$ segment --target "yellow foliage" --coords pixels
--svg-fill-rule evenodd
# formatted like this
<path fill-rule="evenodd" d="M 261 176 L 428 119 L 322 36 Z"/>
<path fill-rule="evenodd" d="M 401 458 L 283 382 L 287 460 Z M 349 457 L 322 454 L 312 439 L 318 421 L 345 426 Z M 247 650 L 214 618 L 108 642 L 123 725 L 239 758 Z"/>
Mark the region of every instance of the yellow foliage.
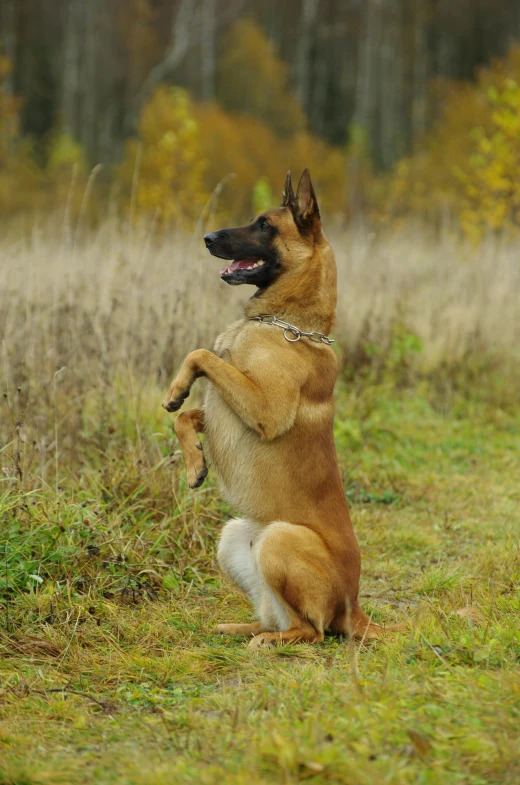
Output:
<path fill-rule="evenodd" d="M 437 223 L 444 215 L 455 215 L 467 237 L 478 242 L 486 232 L 517 230 L 520 226 L 520 48 L 512 49 L 506 60 L 494 62 L 491 67 L 480 72 L 476 84 L 456 83 L 445 85 L 441 115 L 436 125 L 416 154 L 398 164 L 389 180 L 385 212 L 387 217 L 415 215 Z"/>
<path fill-rule="evenodd" d="M 85 154 L 81 145 L 68 133 L 62 133 L 55 138 L 48 153 L 47 170 L 50 176 L 56 176 L 65 173 L 68 177 L 75 167 L 79 173 L 84 174 L 86 170 Z"/>
<path fill-rule="evenodd" d="M 52 136 L 47 153 L 47 161 L 45 169 L 45 187 L 48 204 L 59 211 L 63 210 L 67 204 L 72 216 L 77 215 L 80 211 L 87 180 L 86 175 L 88 170 L 84 148 L 73 136 L 65 132 L 60 132 Z"/>
<path fill-rule="evenodd" d="M 346 158 L 340 149 L 330 145 L 323 139 L 307 132 L 299 132 L 286 145 L 285 159 L 291 169 L 299 176 L 303 169 L 308 167 L 312 175 L 313 183 L 317 192 L 321 210 L 328 219 L 340 215 L 345 218 L 347 208 L 345 203 L 346 191 Z"/>
<path fill-rule="evenodd" d="M 21 142 L 19 136 L 19 103 L 18 99 L 8 94 L 5 89 L 5 80 L 10 72 L 10 61 L 0 54 L 0 210 L 4 215 L 11 214 L 36 207 L 39 203 L 41 178 L 37 168 L 33 161 L 30 145 Z"/>
<path fill-rule="evenodd" d="M 249 219 L 253 214 L 252 197 L 256 183 L 261 177 L 265 177 L 276 191 L 282 183 L 284 163 L 279 141 L 272 130 L 265 124 L 247 115 L 232 115 L 226 112 L 219 105 L 203 105 L 195 108 L 200 130 L 200 145 L 207 163 L 206 174 L 206 182 L 210 192 L 230 174 L 236 175 L 236 179 L 225 187 L 219 198 L 218 210 L 222 217 Z"/>
<path fill-rule="evenodd" d="M 126 148 L 126 156 L 118 172 L 125 187 L 125 196 L 131 198 L 138 213 L 155 215 L 163 221 L 179 221 L 198 218 L 207 198 L 203 182 L 205 156 L 200 143 L 199 125 L 195 117 L 192 104 L 186 92 L 179 88 L 173 88 L 162 85 L 157 88 L 143 109 L 139 120 L 138 131 L 139 138 L 128 142 Z"/>
<path fill-rule="evenodd" d="M 325 141 L 306 132 L 300 132 L 291 137 L 278 137 L 266 123 L 247 115 L 229 113 L 216 105 L 204 105 L 196 107 L 196 115 L 199 121 L 201 150 L 207 162 L 206 181 L 208 189 L 212 190 L 232 172 L 237 178 L 225 187 L 219 199 L 219 219 L 248 220 L 255 214 L 259 205 L 254 197 L 258 182 L 263 178 L 272 190 L 274 205 L 280 202 L 285 173 L 291 168 L 296 179 L 306 166 L 310 169 L 324 214 L 329 218 L 345 214 L 345 180 L 346 162 L 341 150 L 328 145 Z"/>
<path fill-rule="evenodd" d="M 244 19 L 233 23 L 225 39 L 219 64 L 218 79 L 218 100 L 226 110 L 244 112 L 266 123 L 279 133 L 284 134 L 302 130 L 306 124 L 305 114 L 289 89 L 287 66 L 278 56 L 260 27 L 252 20 Z"/>
<path fill-rule="evenodd" d="M 491 120 L 488 127 L 479 128 L 473 136 L 473 143 L 467 170 L 459 172 L 459 178 L 464 188 L 466 203 L 461 212 L 461 222 L 466 234 L 478 240 L 486 230 L 518 230 L 520 226 L 520 87 L 515 80 L 507 79 L 504 84 L 489 87 L 487 96 L 490 108 Z"/>
<path fill-rule="evenodd" d="M 467 158 L 472 129 L 486 121 L 486 104 L 473 85 L 462 83 L 451 83 L 443 86 L 442 105 L 440 116 L 433 130 L 412 156 L 401 161 L 397 164 L 389 180 L 386 203 L 383 210 L 390 219 L 409 215 L 422 217 L 431 223 L 437 223 L 450 214 L 458 215 L 461 208 L 462 192 L 459 173 Z"/>

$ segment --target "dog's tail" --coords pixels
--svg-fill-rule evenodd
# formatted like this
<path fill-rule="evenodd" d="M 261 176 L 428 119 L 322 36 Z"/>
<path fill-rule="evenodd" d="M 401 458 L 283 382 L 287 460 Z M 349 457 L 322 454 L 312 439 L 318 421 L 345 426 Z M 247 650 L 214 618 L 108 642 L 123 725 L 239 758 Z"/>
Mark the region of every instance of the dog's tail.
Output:
<path fill-rule="evenodd" d="M 350 607 L 345 616 L 345 625 L 344 634 L 361 641 L 375 640 L 384 638 L 386 634 L 398 632 L 405 630 L 407 626 L 398 624 L 386 625 L 379 625 L 372 621 L 357 603 Z"/>

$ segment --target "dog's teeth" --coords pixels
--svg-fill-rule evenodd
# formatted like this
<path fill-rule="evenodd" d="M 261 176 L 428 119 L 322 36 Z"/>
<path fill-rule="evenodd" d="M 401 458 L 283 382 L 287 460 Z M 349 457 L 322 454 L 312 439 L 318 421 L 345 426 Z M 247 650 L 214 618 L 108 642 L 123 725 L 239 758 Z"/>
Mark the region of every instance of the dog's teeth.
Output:
<path fill-rule="evenodd" d="M 250 271 L 255 269 L 264 265 L 265 262 L 262 260 L 260 260 L 245 268 L 242 268 L 246 271 Z"/>

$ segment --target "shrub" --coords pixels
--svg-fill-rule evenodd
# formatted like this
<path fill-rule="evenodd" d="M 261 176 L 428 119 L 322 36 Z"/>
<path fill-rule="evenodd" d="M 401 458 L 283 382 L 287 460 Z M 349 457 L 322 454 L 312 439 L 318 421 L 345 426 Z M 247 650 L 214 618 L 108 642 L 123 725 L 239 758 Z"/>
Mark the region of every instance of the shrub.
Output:
<path fill-rule="evenodd" d="M 436 225 L 446 217 L 454 216 L 462 230 L 471 240 L 480 240 L 485 233 L 500 231 L 517 231 L 520 226 L 520 70 L 520 48 L 512 48 L 506 60 L 494 62 L 491 67 L 480 71 L 476 83 L 448 83 L 440 86 L 441 108 L 437 123 L 412 156 L 399 162 L 389 180 L 384 212 L 386 220 L 416 215 Z"/>
<path fill-rule="evenodd" d="M 346 158 L 342 151 L 328 144 L 322 139 L 304 131 L 289 137 L 281 138 L 265 123 L 248 115 L 234 115 L 213 104 L 198 106 L 195 111 L 199 122 L 201 150 L 206 160 L 206 187 L 211 191 L 231 172 L 237 176 L 232 185 L 224 189 L 219 200 L 219 219 L 248 220 L 261 209 L 266 209 L 267 199 L 257 201 L 259 181 L 263 183 L 263 188 L 269 187 L 273 195 L 269 206 L 279 203 L 286 170 L 291 169 L 296 180 L 306 166 L 310 169 L 323 211 L 329 220 L 346 214 Z"/>
<path fill-rule="evenodd" d="M 289 89 L 287 65 L 280 59 L 260 27 L 254 21 L 245 19 L 233 24 L 225 39 L 222 54 L 219 61 L 217 98 L 226 110 L 243 112 L 261 120 L 273 128 L 277 133 L 286 134 L 301 130 L 306 126 L 305 114 Z"/>
<path fill-rule="evenodd" d="M 4 215 L 30 210 L 38 206 L 40 202 L 41 174 L 34 163 L 30 144 L 21 140 L 19 130 L 19 117 L 20 103 L 17 98 L 8 94 L 5 88 L 5 81 L 10 72 L 10 61 L 0 54 L 0 209 Z"/>
<path fill-rule="evenodd" d="M 178 88 L 161 85 L 155 91 L 141 113 L 138 126 L 138 138 L 127 142 L 126 155 L 119 171 L 125 190 L 125 197 L 134 203 L 137 213 L 153 214 L 159 217 L 163 222 L 193 220 L 199 216 L 207 197 L 203 182 L 205 158 L 200 142 L 199 126 L 194 114 L 192 102 L 185 91 Z"/>

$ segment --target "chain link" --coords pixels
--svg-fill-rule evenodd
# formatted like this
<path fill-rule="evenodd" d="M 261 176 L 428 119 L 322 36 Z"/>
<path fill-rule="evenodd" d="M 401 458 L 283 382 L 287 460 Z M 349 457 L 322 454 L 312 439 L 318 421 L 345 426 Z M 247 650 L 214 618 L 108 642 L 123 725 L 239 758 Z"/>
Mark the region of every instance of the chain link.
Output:
<path fill-rule="evenodd" d="M 306 332 L 286 322 L 279 319 L 275 315 L 265 314 L 253 317 L 250 317 L 249 320 L 255 320 L 265 324 L 276 325 L 284 330 L 284 338 L 289 342 L 297 342 L 302 337 L 307 337 L 312 341 L 329 345 L 334 342 L 332 339 L 316 331 L 310 332 Z M 295 337 L 288 337 L 290 335 Z"/>

